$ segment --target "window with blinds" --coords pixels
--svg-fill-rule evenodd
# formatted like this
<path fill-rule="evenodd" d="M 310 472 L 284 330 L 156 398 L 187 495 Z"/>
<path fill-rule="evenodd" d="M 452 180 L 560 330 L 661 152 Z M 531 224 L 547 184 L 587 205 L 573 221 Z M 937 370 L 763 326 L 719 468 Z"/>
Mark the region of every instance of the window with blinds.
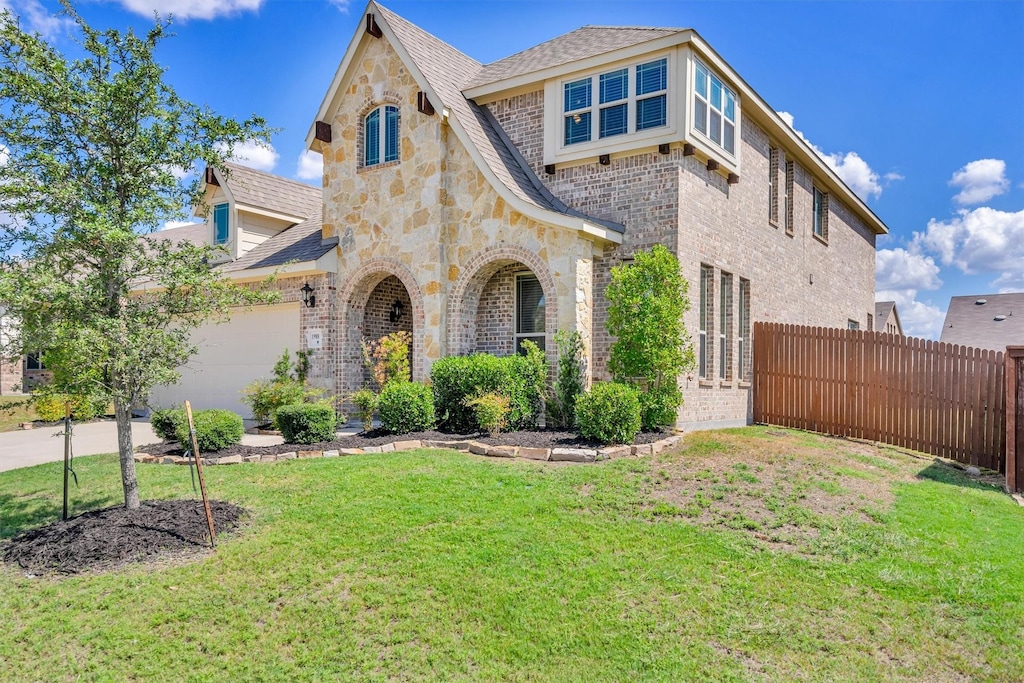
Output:
<path fill-rule="evenodd" d="M 516 276 L 515 295 L 515 343 L 517 353 L 522 353 L 522 341 L 527 340 L 533 341 L 540 349 L 545 350 L 545 335 L 546 331 L 545 314 L 545 296 L 539 281 L 533 273 L 523 273 Z"/>
<path fill-rule="evenodd" d="M 215 237 L 215 245 L 223 245 L 227 243 L 229 239 L 229 204 L 224 203 L 214 206 L 213 217 Z"/>
<path fill-rule="evenodd" d="M 363 166 L 367 167 L 399 160 L 399 109 L 395 106 L 388 105 L 374 110 L 364 117 L 364 150 Z"/>

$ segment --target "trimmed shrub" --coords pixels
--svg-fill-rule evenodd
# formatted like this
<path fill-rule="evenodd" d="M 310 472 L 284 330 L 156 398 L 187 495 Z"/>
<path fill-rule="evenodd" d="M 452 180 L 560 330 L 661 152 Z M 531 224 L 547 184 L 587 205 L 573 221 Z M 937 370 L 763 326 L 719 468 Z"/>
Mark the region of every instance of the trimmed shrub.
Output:
<path fill-rule="evenodd" d="M 585 351 L 582 336 L 578 331 L 559 330 L 554 337 L 558 349 L 557 376 L 554 384 L 552 400 L 549 404 L 549 413 L 555 426 L 570 429 L 575 427 L 575 398 L 585 390 Z"/>
<path fill-rule="evenodd" d="M 595 440 L 605 444 L 619 443 L 624 444 L 632 443 L 641 426 L 641 408 L 638 391 L 630 385 L 613 382 L 595 383 L 590 392 L 579 395 L 576 401 L 575 413 L 581 435 L 586 438 Z"/>
<path fill-rule="evenodd" d="M 56 422 L 65 419 L 65 404 L 71 401 L 71 408 L 72 418 L 77 421 L 87 421 L 96 418 L 106 407 L 106 401 L 100 400 L 77 394 L 49 393 L 35 395 L 34 400 L 35 412 L 40 420 L 47 422 Z"/>
<path fill-rule="evenodd" d="M 150 417 L 150 423 L 153 430 L 163 441 L 172 441 L 177 440 L 177 427 L 180 422 L 184 422 L 186 418 L 184 409 L 178 408 L 172 408 L 153 411 Z"/>
<path fill-rule="evenodd" d="M 282 406 L 303 403 L 312 403 L 317 401 L 324 395 L 324 389 L 316 387 L 309 387 L 294 379 L 287 379 L 271 381 L 264 379 L 259 379 L 247 386 L 243 391 L 242 402 L 251 407 L 255 419 L 261 423 L 271 422 L 277 427 L 275 418 L 277 410 Z"/>
<path fill-rule="evenodd" d="M 422 384 L 409 382 L 392 382 L 385 387 L 378 398 L 377 411 L 384 429 L 393 433 L 406 433 L 433 429 L 435 422 L 435 415 L 433 394 L 430 388 Z"/>
<path fill-rule="evenodd" d="M 359 390 L 352 394 L 349 399 L 353 405 L 357 408 L 357 416 L 360 420 L 363 426 L 363 431 L 369 431 L 372 427 L 372 423 L 373 415 L 377 408 L 378 396 L 373 390 L 367 387 Z"/>
<path fill-rule="evenodd" d="M 467 356 L 454 356 L 440 359 L 431 367 L 431 380 L 439 421 L 444 429 L 457 432 L 470 432 L 480 428 L 473 410 L 466 402 L 481 394 L 500 393 L 508 398 L 510 406 L 508 420 L 508 429 L 519 430 L 535 426 L 543 408 L 543 391 L 547 370 L 542 351 L 537 350 L 525 356 L 497 357 L 490 354 L 480 353 Z"/>
<path fill-rule="evenodd" d="M 335 411 L 331 406 L 323 404 L 297 404 L 280 407 L 277 411 L 276 420 L 284 438 L 287 443 L 307 444 L 331 441 L 335 438 L 337 418 Z"/>
<path fill-rule="evenodd" d="M 220 450 L 229 446 L 240 443 L 244 431 L 242 417 L 228 410 L 210 409 L 193 412 L 193 422 L 195 427 L 198 448 L 201 454 Z M 182 419 L 176 426 L 176 440 L 186 448 L 191 448 L 187 419 Z"/>
<path fill-rule="evenodd" d="M 662 387 L 645 392 L 641 392 L 639 397 L 641 406 L 641 428 L 646 431 L 651 431 L 674 424 L 677 418 L 677 409 L 682 403 L 682 394 L 676 385 Z"/>
<path fill-rule="evenodd" d="M 485 432 L 489 434 L 499 433 L 506 427 L 510 406 L 509 400 L 506 396 L 496 393 L 485 393 L 467 401 L 466 405 L 472 409 L 478 425 Z"/>

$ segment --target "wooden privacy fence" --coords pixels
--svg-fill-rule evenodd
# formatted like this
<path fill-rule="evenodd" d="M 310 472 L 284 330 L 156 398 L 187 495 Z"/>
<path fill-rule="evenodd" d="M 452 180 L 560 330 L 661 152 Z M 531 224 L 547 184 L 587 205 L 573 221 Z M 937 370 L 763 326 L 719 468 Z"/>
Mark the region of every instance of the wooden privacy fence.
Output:
<path fill-rule="evenodd" d="M 763 323 L 754 324 L 754 421 L 830 434 L 867 439 L 919 451 L 1006 473 L 1006 430 L 1005 367 L 1003 353 L 875 332 Z"/>

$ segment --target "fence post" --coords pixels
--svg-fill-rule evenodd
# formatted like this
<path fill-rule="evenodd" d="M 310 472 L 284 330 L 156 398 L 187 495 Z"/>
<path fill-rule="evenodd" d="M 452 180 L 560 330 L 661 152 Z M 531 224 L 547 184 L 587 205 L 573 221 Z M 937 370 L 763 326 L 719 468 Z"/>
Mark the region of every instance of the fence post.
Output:
<path fill-rule="evenodd" d="M 1018 475 L 1024 467 L 1024 458 L 1018 459 L 1018 456 L 1024 456 L 1018 452 L 1021 445 L 1021 433 L 1024 429 L 1024 425 L 1017 422 L 1024 407 L 1019 401 L 1021 390 L 1020 381 L 1021 369 L 1024 364 L 1024 346 L 1007 347 L 1005 358 L 1006 412 L 1005 431 L 1005 465 L 1006 487 L 1008 492 L 1015 493 L 1024 485 L 1024 481 L 1018 481 Z"/>

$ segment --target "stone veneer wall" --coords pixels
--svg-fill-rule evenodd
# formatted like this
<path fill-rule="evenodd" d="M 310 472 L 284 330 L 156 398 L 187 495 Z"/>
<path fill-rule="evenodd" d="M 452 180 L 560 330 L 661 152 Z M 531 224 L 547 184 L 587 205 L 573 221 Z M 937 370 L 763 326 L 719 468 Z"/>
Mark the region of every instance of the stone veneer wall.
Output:
<path fill-rule="evenodd" d="M 769 136 L 747 117 L 743 120 L 741 140 L 742 171 L 740 183 L 730 186 L 723 175 L 710 171 L 695 157 L 686 157 L 674 146 L 666 156 L 653 151 L 612 158 L 608 166 L 592 163 L 557 168 L 552 176 L 543 169 L 543 91 L 535 91 L 487 105 L 547 188 L 569 205 L 593 216 L 614 220 L 627 226 L 623 244 L 593 260 L 593 376 L 605 380 L 610 337 L 605 332 L 608 305 L 603 295 L 612 267 L 630 259 L 635 252 L 661 242 L 676 252 L 690 287 L 691 310 L 684 318 L 696 349 L 698 333 L 700 264 L 712 267 L 714 326 L 709 332 L 709 367 L 717 371 L 719 290 L 723 273 L 731 275 L 729 361 L 738 363 L 739 280 L 750 280 L 750 321 L 774 321 L 844 328 L 849 318 L 865 323 L 873 308 L 875 235 L 841 202 L 830 196 L 828 244 L 812 236 L 812 175 L 795 163 L 793 235 L 786 235 L 781 215 L 778 228 L 768 221 Z M 681 379 L 685 403 L 680 412 L 680 424 L 690 427 L 740 424 L 750 419 L 752 407 L 749 383 L 734 366 L 727 381 L 698 379 L 695 374 Z M 785 162 L 784 150 L 779 158 L 778 182 L 783 185 Z"/>
<path fill-rule="evenodd" d="M 415 98 L 420 89 L 385 38 L 367 39 L 356 59 L 357 71 L 352 81 L 343 85 L 344 94 L 333 120 L 333 142 L 324 146 L 324 237 L 339 236 L 338 318 L 335 379 L 340 392 L 350 391 L 361 375 L 358 342 L 366 297 L 382 276 L 396 275 L 406 287 L 413 303 L 414 379 L 426 378 L 431 363 L 445 354 L 460 353 L 464 332 L 475 328 L 478 306 L 468 300 L 479 293 L 475 279 L 498 263 L 520 262 L 533 270 L 545 287 L 548 329 L 578 329 L 589 339 L 591 328 L 593 243 L 575 231 L 543 225 L 510 208 L 485 178 L 452 128 L 441 123 L 439 116 L 418 113 Z M 360 169 L 359 128 L 362 116 L 383 101 L 395 102 L 401 109 L 401 150 L 398 162 Z M 548 342 L 549 357 L 553 359 L 553 343 Z"/>
<path fill-rule="evenodd" d="M 0 361 L 0 395 L 7 395 L 21 392 L 23 379 L 23 362 L 21 358 L 13 361 Z"/>

